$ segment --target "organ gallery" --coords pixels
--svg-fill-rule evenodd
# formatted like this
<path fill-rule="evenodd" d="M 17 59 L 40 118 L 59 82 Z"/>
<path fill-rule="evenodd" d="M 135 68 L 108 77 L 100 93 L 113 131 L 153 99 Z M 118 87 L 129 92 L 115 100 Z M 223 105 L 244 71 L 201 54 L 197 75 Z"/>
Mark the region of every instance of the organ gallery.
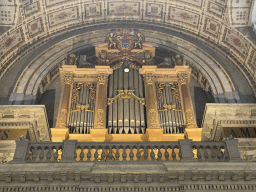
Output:
<path fill-rule="evenodd" d="M 116 34 L 111 33 L 107 34 L 107 43 L 98 45 L 95 49 L 98 65 L 93 65 L 87 62 L 81 68 L 71 64 L 60 67 L 60 75 L 62 91 L 57 120 L 56 127 L 51 129 L 52 137 L 52 141 L 60 141 L 64 139 L 83 141 L 175 141 L 186 138 L 197 140 L 201 140 L 201 129 L 197 127 L 192 100 L 188 86 L 191 75 L 191 69 L 187 66 L 182 65 L 180 56 L 178 55 L 172 60 L 173 66 L 166 62 L 164 62 L 157 66 L 153 65 L 153 58 L 155 55 L 155 50 L 154 46 L 143 42 L 143 34 L 123 32 Z M 74 60 L 74 55 L 70 58 Z"/>

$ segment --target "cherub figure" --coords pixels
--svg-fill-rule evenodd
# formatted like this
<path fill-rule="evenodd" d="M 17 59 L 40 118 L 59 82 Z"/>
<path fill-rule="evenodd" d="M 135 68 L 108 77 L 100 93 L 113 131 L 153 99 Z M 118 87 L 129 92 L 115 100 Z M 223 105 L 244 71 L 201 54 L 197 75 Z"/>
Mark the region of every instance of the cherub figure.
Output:
<path fill-rule="evenodd" d="M 175 57 L 172 57 L 173 61 L 174 61 L 175 65 L 183 65 L 182 59 L 180 55 L 177 54 Z"/>
<path fill-rule="evenodd" d="M 116 44 L 113 40 L 113 38 L 117 35 L 115 34 L 111 33 L 107 36 L 108 42 L 108 46 L 111 50 L 112 46 L 115 50 L 116 47 Z"/>
<path fill-rule="evenodd" d="M 140 32 L 139 34 L 138 32 L 137 37 L 138 37 L 138 41 L 136 42 L 135 43 L 134 49 L 135 48 L 141 49 L 142 48 L 143 38 L 143 37 Z"/>

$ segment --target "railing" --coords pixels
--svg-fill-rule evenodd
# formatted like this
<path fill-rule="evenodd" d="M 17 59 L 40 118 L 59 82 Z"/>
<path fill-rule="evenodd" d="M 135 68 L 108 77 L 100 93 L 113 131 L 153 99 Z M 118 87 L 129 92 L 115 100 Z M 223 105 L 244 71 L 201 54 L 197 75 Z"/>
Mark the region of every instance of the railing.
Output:
<path fill-rule="evenodd" d="M 181 140 L 174 142 L 78 142 L 75 140 L 66 140 L 62 142 L 41 142 L 39 143 L 27 141 L 17 141 L 16 150 L 14 155 L 14 159 L 9 163 L 28 163 L 71 162 L 122 162 L 164 162 L 191 161 L 208 162 L 231 161 L 241 161 L 240 154 L 238 148 L 238 140 L 230 140 L 219 142 L 196 142 L 186 139 L 188 140 Z"/>

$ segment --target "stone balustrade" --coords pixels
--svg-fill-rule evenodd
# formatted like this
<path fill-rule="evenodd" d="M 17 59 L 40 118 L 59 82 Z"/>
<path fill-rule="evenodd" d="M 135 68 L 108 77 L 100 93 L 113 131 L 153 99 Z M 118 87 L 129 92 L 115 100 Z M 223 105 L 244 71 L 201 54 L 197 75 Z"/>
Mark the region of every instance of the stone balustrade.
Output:
<path fill-rule="evenodd" d="M 13 160 L 9 163 L 19 164 L 20 163 L 47 163 L 84 162 L 109 162 L 113 161 L 122 163 L 127 162 L 170 162 L 168 161 L 177 162 L 181 162 L 185 161 L 190 162 L 216 162 L 241 161 L 241 159 L 238 147 L 238 141 L 234 139 L 218 142 L 212 142 L 206 141 L 202 142 L 198 142 L 187 139 L 185 140 L 179 140 L 176 142 L 78 142 L 75 140 L 65 140 L 62 142 L 39 142 L 41 143 L 26 141 L 16 141 L 16 148 Z"/>

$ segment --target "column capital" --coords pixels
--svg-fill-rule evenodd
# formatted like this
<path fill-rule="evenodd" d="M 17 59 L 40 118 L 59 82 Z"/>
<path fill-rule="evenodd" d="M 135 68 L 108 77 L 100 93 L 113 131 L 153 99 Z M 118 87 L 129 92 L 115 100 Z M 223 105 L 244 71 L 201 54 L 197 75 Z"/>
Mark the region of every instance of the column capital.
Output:
<path fill-rule="evenodd" d="M 189 77 L 187 73 L 179 73 L 178 76 L 178 82 L 181 84 L 187 84 L 189 81 L 188 77 Z"/>
<path fill-rule="evenodd" d="M 69 84 L 73 83 L 73 73 L 67 72 L 66 72 L 63 77 L 63 80 L 64 84 Z"/>
<path fill-rule="evenodd" d="M 155 83 L 155 77 L 150 73 L 145 74 L 143 75 L 146 86 L 147 85 Z"/>
<path fill-rule="evenodd" d="M 103 85 L 106 84 L 107 84 L 108 80 L 108 75 L 104 74 L 99 74 L 98 79 L 98 83 Z"/>

